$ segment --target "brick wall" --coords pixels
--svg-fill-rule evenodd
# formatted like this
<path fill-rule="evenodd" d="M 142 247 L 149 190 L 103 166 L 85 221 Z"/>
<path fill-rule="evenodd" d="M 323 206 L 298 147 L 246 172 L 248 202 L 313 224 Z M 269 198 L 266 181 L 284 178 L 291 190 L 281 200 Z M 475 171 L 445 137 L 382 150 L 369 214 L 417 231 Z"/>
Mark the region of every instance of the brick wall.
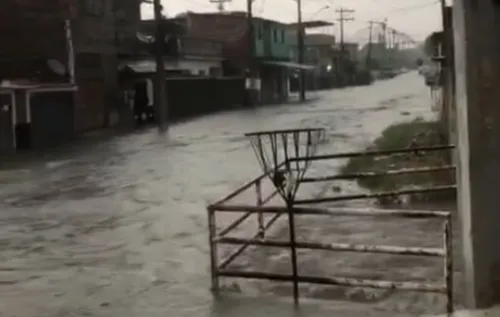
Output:
<path fill-rule="evenodd" d="M 41 56 L 47 56 L 54 57 L 60 54 L 61 51 L 65 51 L 66 47 L 64 20 L 67 12 L 61 5 L 59 0 L 2 0 L 0 3 L 0 38 L 2 42 L 2 48 L 0 51 L 0 58 L 14 60 L 19 60 Z M 50 34 L 50 39 L 46 36 Z"/>

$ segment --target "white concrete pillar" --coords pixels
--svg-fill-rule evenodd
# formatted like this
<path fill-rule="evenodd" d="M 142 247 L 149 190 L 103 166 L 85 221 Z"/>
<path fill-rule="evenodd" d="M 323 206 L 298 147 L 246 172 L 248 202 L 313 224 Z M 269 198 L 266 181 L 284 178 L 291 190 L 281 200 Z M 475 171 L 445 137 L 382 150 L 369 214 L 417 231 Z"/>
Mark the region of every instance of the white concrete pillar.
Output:
<path fill-rule="evenodd" d="M 500 4 L 495 4 L 495 0 L 455 0 L 453 12 L 455 53 L 457 122 L 458 140 L 458 161 L 459 165 L 457 180 L 459 185 L 458 198 L 463 243 L 466 302 L 467 308 L 485 308 L 500 302 L 500 34 Z"/>

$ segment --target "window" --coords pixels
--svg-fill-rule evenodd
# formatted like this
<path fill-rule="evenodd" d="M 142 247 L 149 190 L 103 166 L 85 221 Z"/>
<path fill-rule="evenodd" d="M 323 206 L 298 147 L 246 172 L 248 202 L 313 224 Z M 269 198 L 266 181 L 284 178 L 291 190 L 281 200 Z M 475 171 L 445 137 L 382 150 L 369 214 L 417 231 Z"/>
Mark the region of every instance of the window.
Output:
<path fill-rule="evenodd" d="M 285 31 L 283 30 L 281 30 L 281 42 L 284 43 L 285 43 Z"/>
<path fill-rule="evenodd" d="M 276 29 L 273 30 L 273 36 L 275 44 L 277 41 L 278 43 L 278 34 Z"/>
<path fill-rule="evenodd" d="M 257 32 L 258 40 L 262 40 L 263 36 L 263 32 L 262 27 L 258 27 L 257 30 Z"/>
<path fill-rule="evenodd" d="M 91 15 L 98 16 L 102 15 L 104 11 L 104 1 L 106 0 L 85 0 L 85 11 L 89 14 Z"/>

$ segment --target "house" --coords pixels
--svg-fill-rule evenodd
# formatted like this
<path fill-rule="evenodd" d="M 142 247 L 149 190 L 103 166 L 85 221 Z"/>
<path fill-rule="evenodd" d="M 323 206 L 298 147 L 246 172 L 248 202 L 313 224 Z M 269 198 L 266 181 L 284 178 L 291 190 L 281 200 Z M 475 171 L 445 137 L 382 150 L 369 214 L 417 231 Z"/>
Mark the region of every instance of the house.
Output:
<path fill-rule="evenodd" d="M 222 77 L 223 53 L 223 45 L 215 40 L 192 36 L 186 33 L 184 27 L 174 20 L 164 19 L 161 24 L 166 35 L 162 45 L 162 52 L 169 96 L 176 95 L 171 89 L 175 84 L 176 89 L 181 86 L 188 90 L 190 95 L 196 89 L 201 93 L 199 83 L 204 79 L 216 79 Z M 157 50 L 156 41 L 157 23 L 153 20 L 141 20 L 137 32 L 135 42 L 135 49 L 133 53 L 121 56 L 119 67 L 121 88 L 126 92 L 127 98 L 126 102 L 131 107 L 136 123 L 140 125 L 146 121 L 154 121 L 155 105 L 154 83 L 156 72 L 155 50 Z M 169 104 L 169 109 L 171 120 L 189 115 L 174 108 L 182 106 L 177 103 L 188 102 L 185 97 L 174 97 Z M 219 90 L 213 86 L 223 86 L 230 81 L 212 81 L 207 82 L 207 86 L 212 86 L 212 91 Z M 184 79 L 179 87 L 174 81 L 179 79 Z M 211 100 L 208 96 L 203 102 Z M 217 103 L 225 103 L 218 101 L 212 100 Z M 188 108 L 185 104 L 184 110 Z"/>
<path fill-rule="evenodd" d="M 304 62 L 315 67 L 313 72 L 309 73 L 307 77 L 307 83 L 308 89 L 318 89 L 333 88 L 335 80 L 337 66 L 339 53 L 336 47 L 336 39 L 334 35 L 318 33 L 314 33 L 312 34 L 305 34 L 304 43 L 305 48 L 304 53 Z M 295 43 L 291 48 L 290 54 L 293 61 L 298 61 L 298 47 Z M 296 38 L 296 32 L 289 32 L 289 36 Z M 298 85 L 294 84 L 294 89 L 298 89 Z"/>
<path fill-rule="evenodd" d="M 187 34 L 183 25 L 177 24 L 176 19 L 167 19 L 163 21 L 166 26 L 167 32 L 167 38 L 165 52 L 165 57 L 168 61 L 166 67 L 168 73 L 182 74 L 193 76 L 222 76 L 223 50 L 223 46 L 221 42 L 212 39 L 194 36 Z M 154 38 L 156 25 L 155 20 L 142 20 L 139 27 L 140 38 Z"/>
<path fill-rule="evenodd" d="M 62 4 L 58 1 L 23 1 L 5 0 L 0 3 L 0 37 L 3 43 L 0 55 L 0 98 L 1 102 L 0 121 L 0 153 L 3 154 L 21 149 L 45 148 L 58 145 L 72 138 L 74 130 L 74 101 L 77 88 L 74 81 L 72 46 L 70 20 L 74 17 L 72 7 Z M 51 40 L 46 40 L 49 33 Z"/>
<path fill-rule="evenodd" d="M 224 63 L 223 71 L 226 76 L 241 76 L 254 78 L 257 86 L 249 85 L 247 87 L 258 102 L 263 103 L 284 102 L 288 96 L 288 75 L 289 69 L 307 67 L 290 61 L 289 51 L 290 43 L 286 35 L 288 25 L 277 21 L 255 17 L 252 22 L 252 40 L 250 40 L 250 31 L 248 27 L 247 13 L 243 12 L 205 13 L 186 12 L 174 18 L 175 22 L 184 26 L 188 35 L 199 38 L 209 39 L 221 42 L 223 46 Z"/>

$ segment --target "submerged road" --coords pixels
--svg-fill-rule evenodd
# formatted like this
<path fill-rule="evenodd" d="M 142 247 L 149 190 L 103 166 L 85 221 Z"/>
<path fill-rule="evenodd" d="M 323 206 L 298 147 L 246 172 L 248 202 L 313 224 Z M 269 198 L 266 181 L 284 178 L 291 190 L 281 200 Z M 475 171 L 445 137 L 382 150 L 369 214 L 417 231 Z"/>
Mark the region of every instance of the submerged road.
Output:
<path fill-rule="evenodd" d="M 264 286 L 260 283 L 237 284 L 243 293 L 215 300 L 210 292 L 209 263 L 205 206 L 261 172 L 244 133 L 256 130 L 318 126 L 326 128 L 329 142 L 322 147 L 321 152 L 361 150 L 386 127 L 394 122 L 432 116 L 429 92 L 416 72 L 367 86 L 315 93 L 321 99 L 301 105 L 276 106 L 250 111 L 239 111 L 216 114 L 172 126 L 168 137 L 161 137 L 154 129 L 74 147 L 57 158 L 44 158 L 21 169 L 0 172 L 0 311 L 0 316 L 44 317 L 91 316 L 150 317 L 156 316 L 195 317 L 264 316 L 330 316 L 334 313 L 355 316 L 407 316 L 405 312 L 442 312 L 444 299 L 437 295 L 401 297 L 390 292 L 367 293 L 362 290 L 326 290 L 308 287 L 304 294 L 313 298 L 325 298 L 332 301 L 304 300 L 300 310 L 294 310 L 288 299 L 255 299 L 262 294 L 281 295 L 290 291 L 279 286 Z M 369 234 L 373 228 L 358 221 L 344 220 L 339 227 L 321 227 L 321 223 L 309 222 L 309 236 L 328 237 L 329 231 L 339 229 L 345 236 L 353 236 L 352 230 L 363 231 L 359 238 L 376 239 Z M 302 255 L 305 269 L 316 273 L 327 269 L 330 275 L 339 266 L 352 266 L 337 254 L 331 261 L 322 256 Z M 401 239 L 410 241 L 409 230 L 437 230 L 423 238 L 440 245 L 439 227 L 422 222 L 411 228 L 392 223 L 381 234 L 383 239 L 398 231 Z M 255 256 L 259 265 L 282 270 L 287 265 L 282 253 L 252 251 L 237 265 L 246 266 Z M 346 259 L 361 263 L 366 275 L 381 275 L 395 258 L 369 258 L 357 255 Z M 435 273 L 443 268 L 440 263 L 426 271 L 418 267 L 429 263 L 418 260 L 396 262 L 394 269 L 400 278 L 413 272 Z M 313 166 L 314 173 L 333 174 L 338 165 L 320 164 Z M 282 229 L 279 225 L 274 234 L 279 235 Z M 266 255 L 260 263 L 257 254 Z M 327 268 L 319 267 L 326 262 Z"/>

